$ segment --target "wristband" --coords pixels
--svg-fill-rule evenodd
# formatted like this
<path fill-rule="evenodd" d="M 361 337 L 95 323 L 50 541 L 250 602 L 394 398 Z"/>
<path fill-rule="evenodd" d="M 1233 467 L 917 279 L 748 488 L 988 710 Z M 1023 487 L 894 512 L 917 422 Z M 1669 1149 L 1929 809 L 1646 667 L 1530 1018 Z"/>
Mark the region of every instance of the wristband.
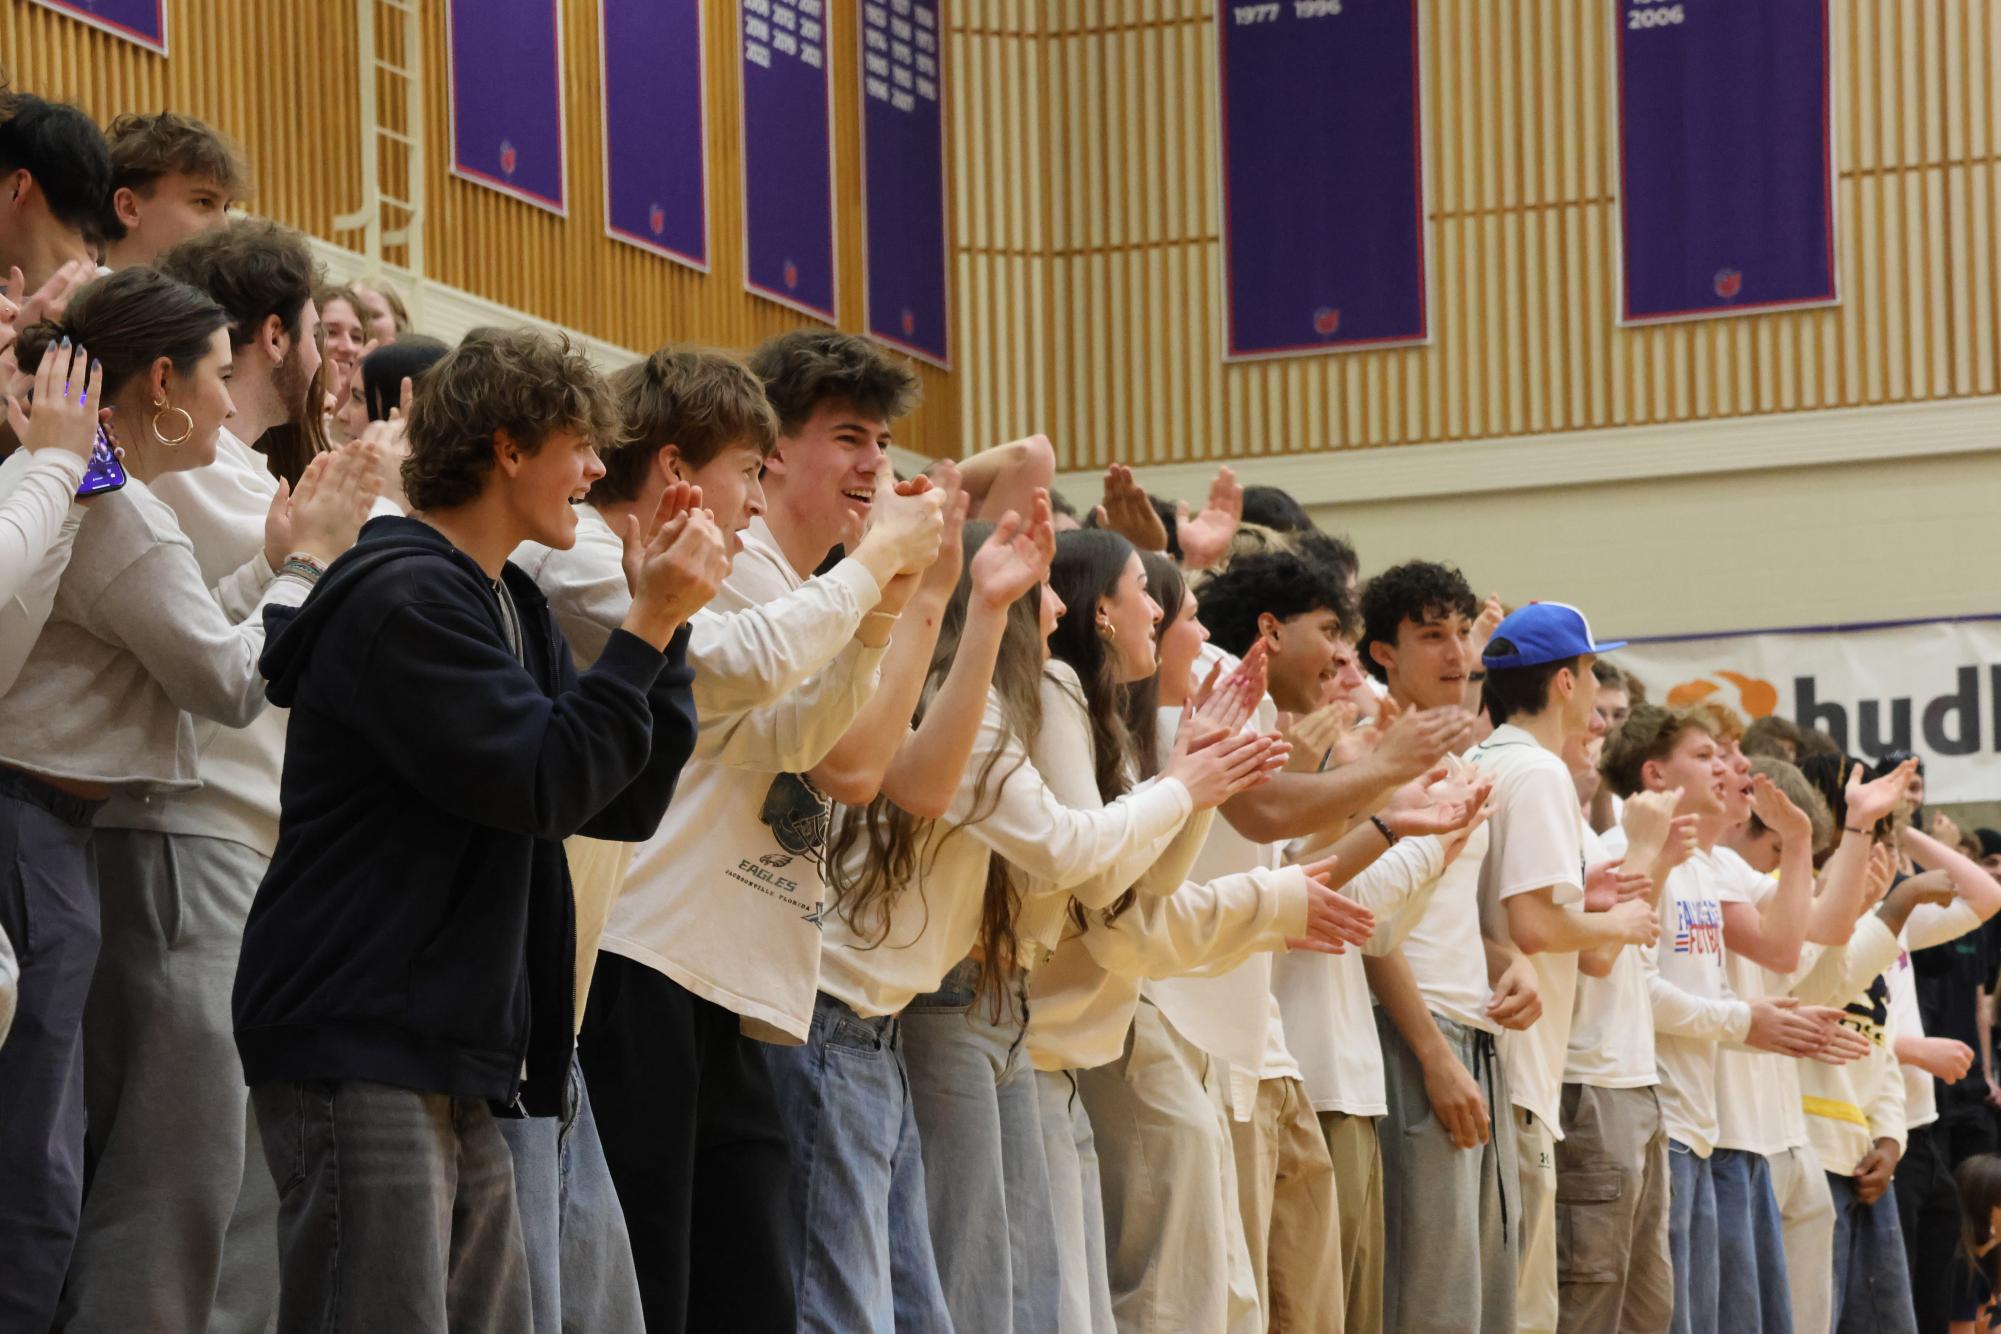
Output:
<path fill-rule="evenodd" d="M 1851 833 L 1864 836 L 1868 836 L 1869 831 L 1865 829 L 1852 826 L 1843 825 L 1843 828 L 1845 833 Z"/>
<path fill-rule="evenodd" d="M 326 564 L 310 554 L 302 552 L 294 552 L 289 554 L 276 572 L 276 576 L 289 574 L 303 579 L 309 583 L 316 583 L 326 572 Z"/>
<path fill-rule="evenodd" d="M 1380 816 L 1373 815 L 1369 817 L 1370 822 L 1385 839 L 1388 846 L 1393 847 L 1400 841 L 1398 835 L 1394 833 Z"/>

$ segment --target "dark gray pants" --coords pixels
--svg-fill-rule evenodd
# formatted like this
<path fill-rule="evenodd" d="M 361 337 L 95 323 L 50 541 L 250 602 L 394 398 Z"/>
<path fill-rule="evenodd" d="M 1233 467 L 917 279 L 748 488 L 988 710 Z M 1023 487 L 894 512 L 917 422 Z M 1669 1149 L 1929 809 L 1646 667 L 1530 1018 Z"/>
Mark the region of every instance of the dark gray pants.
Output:
<path fill-rule="evenodd" d="M 533 1334 L 530 1288 L 509 1150 L 486 1103 L 356 1081 L 256 1086 L 251 1096 L 267 1163 L 278 1187 L 280 1278 L 278 1334 L 368 1334 L 392 1330 L 407 1334 Z"/>
<path fill-rule="evenodd" d="M 0 1271 L 0 1334 L 44 1334 L 55 1316 L 77 1229 L 82 1192 L 85 1126 L 84 1070 L 81 1035 L 84 1011 L 99 944 L 99 917 L 90 825 L 95 803 L 81 802 L 14 771 L 0 769 L 0 925 L 14 944 L 20 967 L 18 1004 L 13 1026 L 0 1052 Z"/>
<path fill-rule="evenodd" d="M 63 1307 L 63 1327 L 72 1334 L 152 1329 L 205 1330 L 212 1334 L 258 1334 L 269 1325 L 277 1302 L 276 1195 L 261 1157 L 234 1039 L 230 1001 L 246 916 L 269 862 L 258 851 L 230 840 L 118 829 L 96 831 L 103 941 L 84 1019 L 89 1176 Z"/>

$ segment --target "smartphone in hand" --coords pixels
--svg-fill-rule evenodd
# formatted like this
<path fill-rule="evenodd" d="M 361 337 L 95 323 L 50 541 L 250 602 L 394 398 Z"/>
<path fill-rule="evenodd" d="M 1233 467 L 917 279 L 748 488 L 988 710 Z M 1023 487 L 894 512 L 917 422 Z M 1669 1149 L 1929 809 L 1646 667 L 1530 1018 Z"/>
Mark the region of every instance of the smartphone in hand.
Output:
<path fill-rule="evenodd" d="M 97 429 L 95 446 L 76 494 L 81 499 L 121 489 L 126 483 L 127 477 L 121 462 L 101 423 Z"/>

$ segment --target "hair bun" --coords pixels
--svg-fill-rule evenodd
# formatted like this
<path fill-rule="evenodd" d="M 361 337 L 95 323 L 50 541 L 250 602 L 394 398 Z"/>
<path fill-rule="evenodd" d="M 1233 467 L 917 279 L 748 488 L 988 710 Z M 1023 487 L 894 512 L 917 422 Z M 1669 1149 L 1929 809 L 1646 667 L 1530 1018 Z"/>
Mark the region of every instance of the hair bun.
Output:
<path fill-rule="evenodd" d="M 23 373 L 32 374 L 37 370 L 46 351 L 66 336 L 66 329 L 56 321 L 44 318 L 27 327 L 19 333 L 13 349 L 17 364 Z"/>

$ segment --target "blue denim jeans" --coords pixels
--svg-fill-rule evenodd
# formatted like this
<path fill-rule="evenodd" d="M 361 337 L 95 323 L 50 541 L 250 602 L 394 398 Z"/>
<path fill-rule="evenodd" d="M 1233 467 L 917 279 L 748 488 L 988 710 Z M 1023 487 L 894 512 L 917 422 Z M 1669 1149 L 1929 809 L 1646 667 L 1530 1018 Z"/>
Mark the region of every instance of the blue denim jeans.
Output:
<path fill-rule="evenodd" d="M 1908 1266 L 1894 1194 L 1887 1193 L 1872 1204 L 1863 1204 L 1856 1198 L 1854 1177 L 1829 1173 L 1828 1180 L 1836 1211 L 1834 1246 L 1834 1314 L 1836 1334 L 1916 1334 L 1917 1326 Z"/>
<path fill-rule="evenodd" d="M 1717 1149 L 1710 1158 L 1717 1214 L 1719 1309 L 1722 1328 L 1752 1334 L 1792 1334 L 1792 1314 L 1781 1219 L 1767 1158 L 1744 1151 Z"/>
<path fill-rule="evenodd" d="M 573 1059 L 564 1116 L 497 1120 L 513 1159 L 515 1188 L 529 1273 L 535 1334 L 561 1334 L 565 1330 L 639 1331 L 644 1324 L 635 1268 L 626 1223 L 592 1116 L 580 1066 Z"/>
<path fill-rule="evenodd" d="M 1711 1159 L 1698 1157 L 1687 1145 L 1669 1139 L 1670 1194 L 1670 1254 L 1674 1272 L 1675 1292 L 1672 1334 L 1711 1334 L 1719 1329 L 1720 1308 L 1717 1200 Z"/>
<path fill-rule="evenodd" d="M 781 1114 L 792 1143 L 791 1215 L 795 1233 L 795 1276 L 800 1329 L 841 1334 L 950 1331 L 952 1326 L 939 1280 L 926 1207 L 925 1174 L 897 1017 L 862 1018 L 843 1002 L 821 993 L 805 1045 L 768 1047 L 766 1055 Z"/>
<path fill-rule="evenodd" d="M 980 964 L 970 959 L 957 965 L 931 994 L 915 999 L 902 1014 L 905 1053 L 926 1168 L 925 1180 L 940 1275 L 957 1334 L 1056 1329 L 1061 1287 L 1051 1195 L 1034 1072 L 1028 1067 L 1024 1039 L 1026 1019 L 1024 978 L 1011 977 L 1004 1010 L 998 1020 L 979 986 Z"/>

